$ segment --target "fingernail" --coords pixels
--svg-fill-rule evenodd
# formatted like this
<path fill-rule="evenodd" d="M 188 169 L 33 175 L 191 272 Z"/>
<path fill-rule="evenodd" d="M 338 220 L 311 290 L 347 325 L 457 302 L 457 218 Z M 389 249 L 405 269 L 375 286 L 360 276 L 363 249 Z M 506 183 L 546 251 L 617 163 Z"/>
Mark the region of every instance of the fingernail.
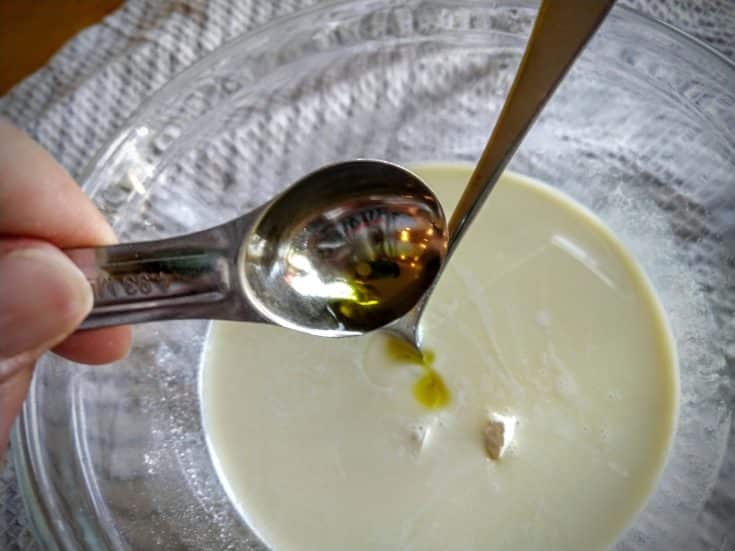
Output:
<path fill-rule="evenodd" d="M 0 258 L 0 357 L 9 358 L 25 352 L 55 345 L 72 332 L 91 310 L 93 301 L 91 287 L 80 270 L 59 250 L 50 246 L 14 250 Z"/>

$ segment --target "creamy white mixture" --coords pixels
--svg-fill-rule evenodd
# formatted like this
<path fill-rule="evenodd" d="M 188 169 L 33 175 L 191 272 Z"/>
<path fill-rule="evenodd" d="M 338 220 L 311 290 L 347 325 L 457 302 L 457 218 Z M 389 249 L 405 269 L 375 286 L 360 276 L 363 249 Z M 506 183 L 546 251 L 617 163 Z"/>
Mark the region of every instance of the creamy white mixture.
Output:
<path fill-rule="evenodd" d="M 412 390 L 423 369 L 389 355 L 384 334 L 345 339 L 323 339 L 269 326 L 222 322 L 213 324 L 207 347 L 202 382 L 205 424 L 212 454 L 224 486 L 247 522 L 265 542 L 278 551 L 418 550 L 587 551 L 608 547 L 644 504 L 664 463 L 676 421 L 678 379 L 673 342 L 663 312 L 645 276 L 614 236 L 592 215 L 570 199 L 544 185 L 506 173 L 453 258 L 428 306 L 424 323 L 424 344 L 436 354 L 433 366 L 449 388 L 450 400 L 445 407 L 431 410 L 417 401 Z M 450 212 L 471 172 L 467 166 L 424 165 L 417 168 Z"/>

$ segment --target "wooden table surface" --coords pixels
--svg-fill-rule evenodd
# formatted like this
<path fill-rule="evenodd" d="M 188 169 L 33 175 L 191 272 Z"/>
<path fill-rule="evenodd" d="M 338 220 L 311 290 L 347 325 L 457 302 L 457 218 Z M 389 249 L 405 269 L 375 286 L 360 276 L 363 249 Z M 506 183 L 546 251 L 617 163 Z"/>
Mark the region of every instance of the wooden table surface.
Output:
<path fill-rule="evenodd" d="M 45 64 L 60 47 L 83 28 L 96 23 L 123 4 L 123 0 L 0 0 L 0 95 L 4 95 L 10 88 Z"/>

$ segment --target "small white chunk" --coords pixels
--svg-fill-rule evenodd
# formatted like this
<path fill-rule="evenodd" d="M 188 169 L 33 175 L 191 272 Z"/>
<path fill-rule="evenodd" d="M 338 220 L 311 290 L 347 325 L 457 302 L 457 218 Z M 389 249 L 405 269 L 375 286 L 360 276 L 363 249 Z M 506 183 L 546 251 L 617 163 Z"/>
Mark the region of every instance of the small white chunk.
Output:
<path fill-rule="evenodd" d="M 489 420 L 485 428 L 484 435 L 485 448 L 490 458 L 497 461 L 500 457 L 505 444 L 505 424 L 499 421 Z"/>
<path fill-rule="evenodd" d="M 504 416 L 497 414 L 493 414 L 487 423 L 484 430 L 484 442 L 486 451 L 490 459 L 495 460 L 500 459 L 513 439 L 517 422 L 517 418 L 510 416 Z"/>

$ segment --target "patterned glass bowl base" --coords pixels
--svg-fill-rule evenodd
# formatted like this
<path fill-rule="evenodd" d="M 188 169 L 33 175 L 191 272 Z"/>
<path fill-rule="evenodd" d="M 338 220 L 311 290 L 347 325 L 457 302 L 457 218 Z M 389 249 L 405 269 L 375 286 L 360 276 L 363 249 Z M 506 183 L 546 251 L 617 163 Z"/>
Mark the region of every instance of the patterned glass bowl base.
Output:
<path fill-rule="evenodd" d="M 425 160 L 474 161 L 482 148 L 517 66 L 534 14 L 531 3 L 520 2 L 387 1 L 373 0 L 318 8 L 281 21 L 227 45 L 176 78 L 149 101 L 89 167 L 84 184 L 124 241 L 150 239 L 201 229 L 247 211 L 311 169 L 339 160 L 370 156 L 405 163 Z M 735 367 L 735 70 L 727 61 L 668 28 L 617 7 L 601 29 L 524 142 L 510 168 L 557 186 L 599 214 L 636 254 L 659 291 L 677 336 L 682 388 L 681 415 L 673 451 L 655 494 L 615 549 L 726 549 L 734 542 L 735 453 L 727 448 Z M 109 367 L 89 368 L 47 357 L 39 369 L 12 444 L 20 485 L 38 538 L 52 549 L 264 549 L 230 504 L 209 458 L 200 416 L 198 375 L 207 322 L 185 321 L 135 327 L 135 345 L 129 359 Z"/>

